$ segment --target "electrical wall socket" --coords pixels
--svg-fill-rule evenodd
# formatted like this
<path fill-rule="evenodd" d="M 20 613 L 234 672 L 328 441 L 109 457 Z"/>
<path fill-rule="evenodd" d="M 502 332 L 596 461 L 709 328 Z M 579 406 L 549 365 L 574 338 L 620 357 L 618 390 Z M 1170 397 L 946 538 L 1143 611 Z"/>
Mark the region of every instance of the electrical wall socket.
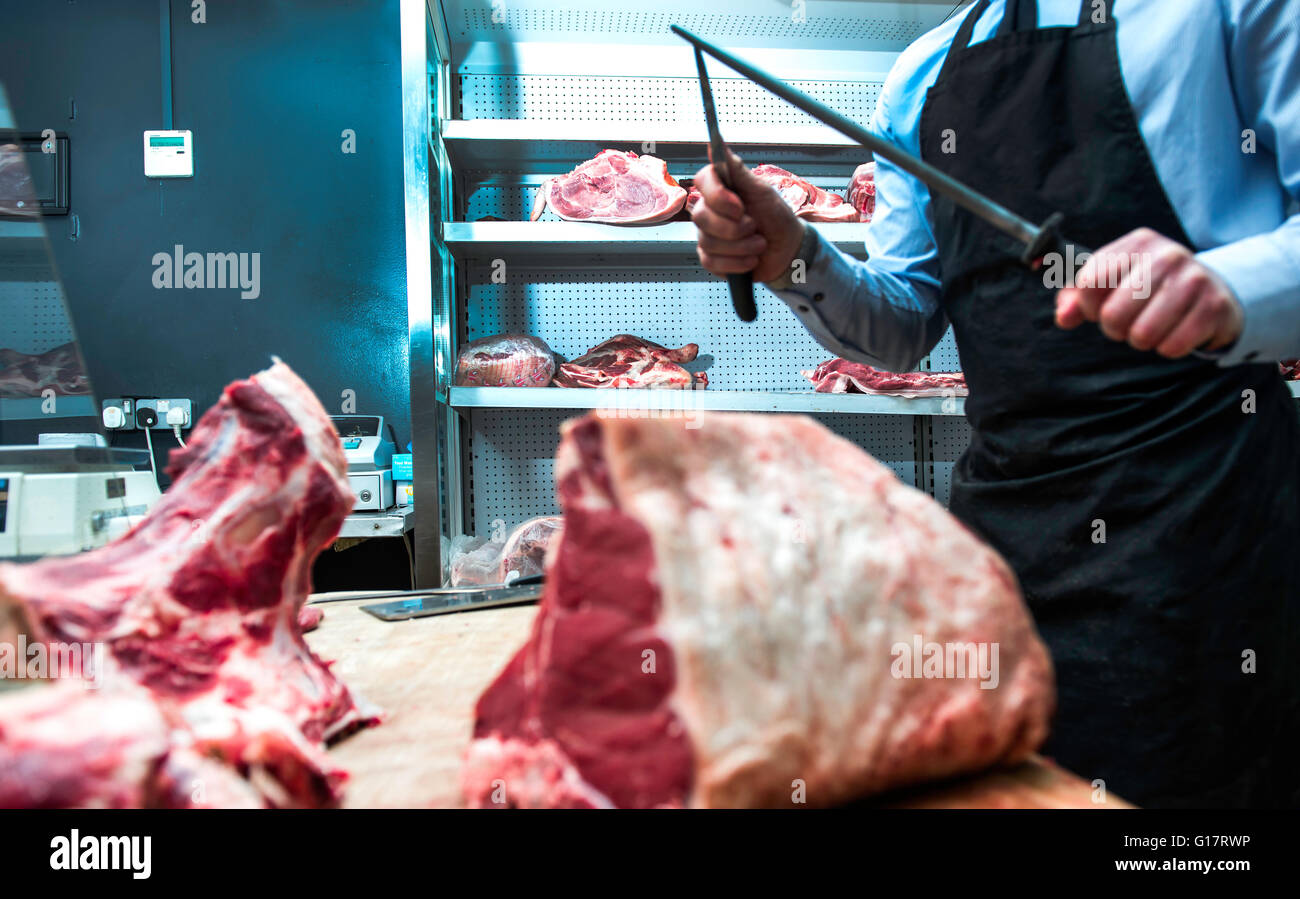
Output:
<path fill-rule="evenodd" d="M 185 417 L 181 427 L 187 429 L 192 427 L 192 405 L 190 399 L 135 399 L 136 406 L 135 427 L 139 429 L 146 429 L 139 423 L 138 412 L 146 408 L 154 410 L 157 416 L 157 423 L 151 427 L 155 430 L 171 430 L 172 426 L 167 423 L 167 416 L 169 411 L 178 408 L 182 409 Z"/>
<path fill-rule="evenodd" d="M 109 430 L 128 430 L 136 428 L 135 415 L 135 401 L 131 398 L 109 398 L 101 401 L 101 414 L 104 427 Z"/>

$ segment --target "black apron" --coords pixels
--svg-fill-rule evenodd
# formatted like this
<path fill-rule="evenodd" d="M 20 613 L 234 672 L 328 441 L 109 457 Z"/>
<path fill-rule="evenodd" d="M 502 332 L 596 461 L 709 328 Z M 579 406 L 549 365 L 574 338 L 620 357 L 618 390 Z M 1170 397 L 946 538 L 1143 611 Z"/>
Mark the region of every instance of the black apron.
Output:
<path fill-rule="evenodd" d="M 1300 660 L 1296 610 L 1300 565 L 1300 417 L 1274 363 L 1221 368 L 1197 357 L 1174 361 L 1109 340 L 1091 323 L 1068 332 L 1054 326 L 1054 290 L 1018 262 L 1021 246 L 943 198 L 933 195 L 934 228 L 942 269 L 944 310 L 952 322 L 970 391 L 966 407 L 974 438 L 954 470 L 950 509 L 1005 556 L 1019 576 L 1030 608 L 1055 661 L 1059 699 L 1053 734 L 1043 752 L 1120 796 L 1151 807 L 1300 804 L 1295 769 Z M 1122 80 L 1115 27 L 1107 2 L 1103 24 L 1093 23 L 1093 0 L 1085 0 L 1078 26 L 1038 29 L 1035 0 L 1010 0 L 997 35 L 969 47 L 974 24 L 990 3 L 983 0 L 964 21 L 923 109 L 922 158 L 1034 221 L 1063 211 L 1067 238 L 1098 248 L 1142 225 L 1192 246 L 1157 176 Z"/>

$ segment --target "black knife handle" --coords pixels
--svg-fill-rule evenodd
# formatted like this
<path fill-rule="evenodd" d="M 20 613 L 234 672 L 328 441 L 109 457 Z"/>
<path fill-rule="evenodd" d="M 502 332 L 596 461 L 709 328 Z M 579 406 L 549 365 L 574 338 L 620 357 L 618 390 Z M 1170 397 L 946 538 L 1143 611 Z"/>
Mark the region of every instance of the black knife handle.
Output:
<path fill-rule="evenodd" d="M 738 317 L 745 322 L 753 322 L 757 316 L 754 294 L 753 278 L 751 272 L 728 274 L 727 278 L 733 306 Z"/>

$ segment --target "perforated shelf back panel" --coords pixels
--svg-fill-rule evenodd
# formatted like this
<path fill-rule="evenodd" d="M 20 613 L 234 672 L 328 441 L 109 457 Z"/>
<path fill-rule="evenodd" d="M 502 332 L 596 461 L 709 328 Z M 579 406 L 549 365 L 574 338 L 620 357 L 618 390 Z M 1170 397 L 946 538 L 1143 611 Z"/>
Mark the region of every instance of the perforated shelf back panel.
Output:
<path fill-rule="evenodd" d="M 555 121 L 607 120 L 616 112 L 618 120 L 675 123 L 704 123 L 699 83 L 696 78 L 635 76 L 479 74 L 461 73 L 461 119 L 528 119 Z M 710 78 L 721 131 L 725 137 L 727 125 L 761 125 L 773 128 L 774 135 L 783 125 L 815 125 L 816 120 L 745 78 Z M 798 80 L 789 83 L 863 126 L 868 125 L 874 112 L 881 84 L 872 82 Z M 645 140 L 654 140 L 654 134 L 647 134 Z"/>
<path fill-rule="evenodd" d="M 0 349 L 10 349 L 29 354 L 41 353 L 74 340 L 61 286 L 58 281 L 25 282 L 0 282 Z"/>
<path fill-rule="evenodd" d="M 558 444 L 560 423 L 573 415 L 570 411 L 544 410 L 474 410 L 473 415 L 473 437 L 468 488 L 473 533 L 487 536 L 498 519 L 510 528 L 532 517 L 560 513 L 554 490 L 554 455 Z M 915 444 L 879 427 L 885 416 L 842 415 L 812 416 L 828 427 L 859 445 L 893 470 L 904 483 L 915 485 Z M 910 417 L 907 431 L 911 434 Z"/>
<path fill-rule="evenodd" d="M 951 416 L 936 416 L 931 419 L 931 448 L 933 495 L 945 506 L 949 505 L 953 466 L 970 443 L 971 429 L 964 418 Z M 962 368 L 953 331 L 950 327 L 928 356 L 928 368 L 933 371 L 956 371 Z"/>

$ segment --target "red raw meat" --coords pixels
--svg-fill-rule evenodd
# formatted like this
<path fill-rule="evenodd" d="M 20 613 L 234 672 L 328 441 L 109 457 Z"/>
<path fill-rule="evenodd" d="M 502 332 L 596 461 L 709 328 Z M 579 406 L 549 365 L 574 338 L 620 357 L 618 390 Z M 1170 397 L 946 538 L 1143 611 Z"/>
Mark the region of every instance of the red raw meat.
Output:
<path fill-rule="evenodd" d="M 450 582 L 454 586 L 487 585 L 503 584 L 513 579 L 538 575 L 543 572 L 543 563 L 548 547 L 557 539 L 563 528 L 563 518 L 558 515 L 531 519 L 518 526 L 502 542 L 490 541 L 452 560 L 449 567 Z"/>
<path fill-rule="evenodd" d="M 333 541 L 353 503 L 340 441 L 319 401 L 287 366 L 277 361 L 270 369 L 227 387 L 219 403 L 202 416 L 186 449 L 173 450 L 169 471 L 174 483 L 146 518 L 122 538 L 94 552 L 0 568 L 0 619 L 27 620 L 26 639 L 51 645 L 102 643 L 102 689 L 90 693 L 76 681 L 0 694 L 0 770 L 21 770 L 22 780 L 0 779 L 0 806 L 30 805 L 245 804 L 312 806 L 336 803 L 345 774 L 326 757 L 321 743 L 376 719 L 305 645 L 298 621 L 314 557 Z M 190 795 L 196 770 L 205 786 L 203 795 Z M 59 741 L 32 736 L 57 730 L 65 734 Z"/>
<path fill-rule="evenodd" d="M 1006 563 L 927 495 L 906 486 L 859 448 L 805 417 L 700 412 L 697 422 L 587 417 L 565 423 L 556 461 L 557 491 L 565 516 L 565 533 L 550 553 L 544 597 L 529 640 L 479 699 L 473 736 L 462 771 L 462 790 L 470 806 L 555 807 L 790 806 L 799 791 L 809 805 L 830 805 L 871 793 L 1023 759 L 1044 740 L 1054 703 L 1052 667 Z M 966 646 L 987 652 L 988 675 L 963 676 Z M 933 668 L 930 645 L 953 654 Z"/>
<path fill-rule="evenodd" d="M 757 178 L 777 190 L 791 210 L 799 217 L 815 222 L 834 223 L 859 221 L 857 211 L 838 195 L 828 192 L 780 167 L 769 164 L 760 164 L 751 170 Z M 700 198 L 699 190 L 692 188 L 686 200 L 686 208 L 691 210 Z"/>
<path fill-rule="evenodd" d="M 867 365 L 837 358 L 823 362 L 814 370 L 801 373 L 815 384 L 815 393 L 856 393 L 897 396 L 908 398 L 935 396 L 967 396 L 968 392 L 963 372 L 942 372 L 920 371 L 897 373 L 882 371 Z"/>
<path fill-rule="evenodd" d="M 506 334 L 476 339 L 467 344 L 458 357 L 455 384 L 462 386 L 493 386 L 544 387 L 549 385 L 555 370 L 555 359 L 548 345 L 539 338 L 527 335 Z"/>
<path fill-rule="evenodd" d="M 584 355 L 570 362 L 560 364 L 553 379 L 555 387 L 703 389 L 708 383 L 707 373 L 690 373 L 678 363 L 694 361 L 698 353 L 698 344 L 690 343 L 678 349 L 670 349 L 641 338 L 626 334 L 615 336 L 591 349 Z"/>
<path fill-rule="evenodd" d="M 27 354 L 11 349 L 0 349 L 0 397 L 26 397 L 41 396 L 44 390 L 49 389 L 60 395 L 83 395 L 89 393 L 90 388 L 76 344 L 69 342 L 39 354 Z"/>
<path fill-rule="evenodd" d="M 323 610 L 316 606 L 303 606 L 299 611 L 297 620 L 301 631 L 305 633 L 315 629 L 323 619 Z"/>
<path fill-rule="evenodd" d="M 606 149 L 566 175 L 548 179 L 539 190 L 530 219 L 536 221 L 547 206 L 560 218 L 571 221 L 605 222 L 619 224 L 648 224 L 666 221 L 676 215 L 683 207 L 687 192 L 668 174 L 666 162 L 656 157 Z"/>
<path fill-rule="evenodd" d="M 858 212 L 860 222 L 870 222 L 874 215 L 876 200 L 876 190 L 874 179 L 876 162 L 870 162 L 860 165 L 854 172 L 848 190 L 848 196 L 851 204 Z"/>

